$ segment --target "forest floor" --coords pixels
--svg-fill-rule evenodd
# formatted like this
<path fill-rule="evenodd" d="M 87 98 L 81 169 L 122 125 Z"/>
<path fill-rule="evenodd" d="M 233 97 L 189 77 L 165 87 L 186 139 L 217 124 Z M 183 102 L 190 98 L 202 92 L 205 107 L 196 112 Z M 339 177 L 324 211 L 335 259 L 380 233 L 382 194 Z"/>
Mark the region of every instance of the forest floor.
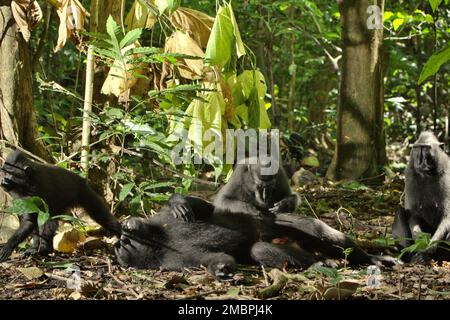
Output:
<path fill-rule="evenodd" d="M 145 271 L 122 268 L 115 263 L 105 248 L 66 255 L 58 253 L 44 259 L 28 258 L 24 260 L 18 254 L 10 261 L 0 264 L 0 299 L 259 299 L 263 298 L 278 299 L 450 299 L 450 262 L 426 267 L 422 266 L 403 265 L 381 269 L 374 286 L 368 286 L 369 275 L 367 266 L 359 268 L 347 267 L 343 261 L 338 269 L 325 269 L 304 271 L 291 269 L 282 270 L 257 267 L 241 266 L 233 279 L 223 282 L 216 281 L 202 268 L 186 270 L 182 272 Z M 301 190 L 304 200 L 301 207 L 301 213 L 319 217 L 330 225 L 356 238 L 361 245 L 369 252 L 396 255 L 387 245 L 395 209 L 399 206 L 403 188 L 401 180 L 397 179 L 377 189 L 365 188 L 350 189 L 328 184 L 318 183 Z M 71 265 L 77 265 L 81 270 L 81 290 L 68 289 L 66 279 L 70 276 L 64 269 Z"/>

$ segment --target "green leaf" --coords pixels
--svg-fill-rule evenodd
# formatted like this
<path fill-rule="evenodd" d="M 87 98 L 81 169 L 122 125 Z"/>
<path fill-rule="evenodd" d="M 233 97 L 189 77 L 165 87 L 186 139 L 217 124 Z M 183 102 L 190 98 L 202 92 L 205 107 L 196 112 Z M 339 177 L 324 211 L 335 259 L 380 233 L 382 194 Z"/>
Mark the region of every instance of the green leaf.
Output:
<path fill-rule="evenodd" d="M 384 21 L 388 21 L 394 14 L 393 12 L 387 11 L 385 11 L 383 17 Z"/>
<path fill-rule="evenodd" d="M 366 190 L 370 189 L 366 186 L 358 182 L 354 181 L 355 182 L 346 183 L 341 186 L 345 189 L 354 190 Z"/>
<path fill-rule="evenodd" d="M 38 226 L 40 227 L 44 225 L 49 219 L 50 216 L 48 212 L 39 211 L 38 216 Z"/>
<path fill-rule="evenodd" d="M 26 199 L 17 199 L 13 201 L 13 205 L 5 210 L 5 211 L 9 213 L 22 214 L 37 213 L 40 211 L 39 209 L 34 202 L 32 198 L 28 198 Z"/>
<path fill-rule="evenodd" d="M 229 6 L 229 10 L 230 18 L 233 28 L 233 33 L 235 37 L 237 58 L 238 57 L 239 58 L 244 55 L 246 54 L 246 52 L 244 44 L 241 38 L 241 37 L 237 22 L 230 2 Z"/>
<path fill-rule="evenodd" d="M 337 270 L 333 268 L 323 267 L 324 266 L 319 266 L 313 269 L 320 273 L 332 279 L 338 278 L 339 276 L 339 274 Z"/>
<path fill-rule="evenodd" d="M 173 13 L 180 5 L 181 4 L 181 0 L 156 0 L 156 2 L 160 15 L 167 11 L 169 15 Z"/>
<path fill-rule="evenodd" d="M 227 64 L 232 55 L 232 51 L 235 47 L 235 38 L 233 24 L 230 17 L 230 13 L 227 7 L 220 6 L 214 22 L 208 42 L 205 54 L 205 60 L 207 65 L 215 65 L 222 68 Z"/>
<path fill-rule="evenodd" d="M 398 18 L 393 21 L 394 32 L 398 30 L 400 26 L 404 24 L 405 20 L 401 18 Z"/>
<path fill-rule="evenodd" d="M 122 39 L 123 35 L 121 28 L 120 28 L 112 17 L 111 15 L 110 15 L 107 20 L 106 26 L 107 32 L 110 37 L 112 41 L 112 43 L 116 50 L 120 50 L 120 48 L 119 44 Z"/>
<path fill-rule="evenodd" d="M 134 43 L 141 37 L 142 33 L 142 29 L 138 28 L 130 31 L 129 31 L 121 41 L 120 44 L 120 48 L 124 48 Z"/>
<path fill-rule="evenodd" d="M 106 116 L 110 118 L 118 119 L 122 119 L 124 116 L 123 110 L 122 110 L 118 108 L 111 108 L 106 111 Z"/>
<path fill-rule="evenodd" d="M 320 163 L 317 157 L 313 156 L 311 156 L 303 159 L 301 163 L 302 165 L 311 167 L 316 168 L 320 167 Z"/>
<path fill-rule="evenodd" d="M 238 296 L 240 292 L 240 288 L 238 287 L 232 287 L 228 290 L 227 295 L 229 296 L 236 297 Z"/>
<path fill-rule="evenodd" d="M 436 12 L 437 8 L 438 8 L 442 1 L 443 0 L 429 0 L 431 8 L 432 8 L 433 12 Z"/>
<path fill-rule="evenodd" d="M 39 197 L 36 196 L 34 197 L 22 199 L 17 199 L 13 200 L 13 203 L 11 207 L 6 209 L 5 212 L 19 214 L 40 213 L 42 207 L 45 212 L 48 212 L 48 207 L 46 203 Z"/>
<path fill-rule="evenodd" d="M 450 60 L 450 45 L 447 46 L 447 47 L 436 53 L 428 60 L 423 69 L 419 79 L 418 83 L 421 84 L 429 77 L 437 73 L 443 64 L 444 64 Z"/>
<path fill-rule="evenodd" d="M 122 201 L 128 196 L 135 185 L 135 183 L 133 182 L 131 183 L 125 184 L 122 188 L 119 195 L 119 201 Z"/>
<path fill-rule="evenodd" d="M 249 100 L 248 113 L 248 117 L 249 119 L 248 124 L 250 128 L 258 129 L 260 126 L 260 113 L 261 109 L 260 109 L 258 93 L 256 89 L 257 88 L 253 88 L 250 94 Z"/>

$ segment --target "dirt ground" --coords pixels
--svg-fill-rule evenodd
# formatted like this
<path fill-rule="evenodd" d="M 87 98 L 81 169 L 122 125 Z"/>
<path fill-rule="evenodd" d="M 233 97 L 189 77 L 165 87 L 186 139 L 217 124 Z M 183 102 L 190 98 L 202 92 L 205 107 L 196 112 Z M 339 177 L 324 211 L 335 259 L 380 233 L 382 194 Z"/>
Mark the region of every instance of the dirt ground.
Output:
<path fill-rule="evenodd" d="M 450 299 L 450 263 L 436 264 L 429 266 L 400 265 L 393 268 L 371 269 L 366 266 L 357 269 L 346 266 L 345 261 L 341 261 L 338 269 L 323 268 L 306 270 L 283 270 L 245 266 L 240 266 L 235 276 L 229 281 L 219 282 L 213 279 L 204 268 L 190 269 L 183 272 L 165 272 L 158 270 L 136 270 L 123 268 L 115 263 L 104 242 L 96 241 L 104 244 L 103 248 L 98 249 L 80 250 L 73 254 L 56 253 L 46 258 L 31 258 L 21 259 L 20 253 L 14 255 L 13 259 L 0 265 L 0 299 L 205 299 L 406 299 Z M 318 217 L 334 227 L 354 237 L 368 252 L 398 255 L 393 249 L 387 245 L 394 212 L 400 203 L 403 187 L 400 178 L 377 189 L 365 188 L 347 188 L 323 182 L 319 182 L 300 191 L 303 197 L 300 213 Z M 79 267 L 80 282 L 76 282 L 78 289 L 69 289 L 67 280 L 71 275 L 66 268 L 75 266 Z"/>

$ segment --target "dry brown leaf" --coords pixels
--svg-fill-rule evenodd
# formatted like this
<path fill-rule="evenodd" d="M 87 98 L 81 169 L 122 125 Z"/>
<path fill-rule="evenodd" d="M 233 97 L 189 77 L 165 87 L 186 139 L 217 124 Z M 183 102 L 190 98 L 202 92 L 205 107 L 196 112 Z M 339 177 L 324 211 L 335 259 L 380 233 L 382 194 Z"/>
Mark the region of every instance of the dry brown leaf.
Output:
<path fill-rule="evenodd" d="M 102 87 L 101 92 L 103 94 L 108 95 L 112 94 L 117 97 L 121 96 L 126 91 L 130 90 L 136 83 L 138 79 L 131 74 L 134 73 L 142 73 L 141 71 L 134 69 L 134 65 L 126 63 L 126 71 L 121 62 L 115 61 L 109 72 L 107 77 Z M 124 52 L 130 50 L 131 48 L 135 48 L 139 46 L 137 42 L 121 50 Z M 132 72 L 129 71 L 132 70 Z"/>
<path fill-rule="evenodd" d="M 60 252 L 67 253 L 71 253 L 75 251 L 79 243 L 85 241 L 86 239 L 85 235 L 81 232 L 73 227 L 69 227 L 62 231 L 57 233 L 53 240 L 53 246 L 55 250 Z"/>
<path fill-rule="evenodd" d="M 29 40 L 31 35 L 30 30 L 35 27 L 42 18 L 42 11 L 37 1 L 31 0 L 13 0 L 11 3 L 11 8 L 13 16 L 24 39 L 27 43 Z"/>
<path fill-rule="evenodd" d="M 132 30 L 136 28 L 143 28 L 152 29 L 155 24 L 158 20 L 157 15 L 153 12 L 140 0 L 135 0 L 130 11 L 129 12 L 125 20 L 125 24 L 128 26 L 128 30 Z"/>
<path fill-rule="evenodd" d="M 204 58 L 204 53 L 196 41 L 192 39 L 189 35 L 185 33 L 180 31 L 175 31 L 167 40 L 165 46 L 165 52 L 170 53 L 176 53 L 199 57 Z M 203 75 L 204 64 L 203 59 L 179 59 L 179 63 L 177 65 L 180 74 L 182 78 L 193 80 L 202 79 Z"/>
<path fill-rule="evenodd" d="M 78 0 L 58 0 L 56 1 L 52 1 L 52 4 L 56 6 L 58 16 L 60 20 L 59 31 L 58 39 L 57 44 L 54 50 L 56 52 L 60 50 L 65 44 L 68 38 L 72 38 L 77 44 L 80 42 L 80 38 L 77 32 L 84 30 L 84 25 L 85 17 L 90 15 L 89 14 Z"/>
<path fill-rule="evenodd" d="M 214 18 L 209 16 L 204 13 L 192 9 L 180 7 L 170 16 L 170 21 L 175 28 L 185 32 L 200 45 L 201 48 L 206 48 L 211 31 L 214 22 Z"/>
<path fill-rule="evenodd" d="M 37 279 L 43 276 L 44 274 L 44 273 L 40 268 L 34 267 L 29 267 L 27 268 L 18 268 L 16 269 L 20 272 L 29 280 Z"/>

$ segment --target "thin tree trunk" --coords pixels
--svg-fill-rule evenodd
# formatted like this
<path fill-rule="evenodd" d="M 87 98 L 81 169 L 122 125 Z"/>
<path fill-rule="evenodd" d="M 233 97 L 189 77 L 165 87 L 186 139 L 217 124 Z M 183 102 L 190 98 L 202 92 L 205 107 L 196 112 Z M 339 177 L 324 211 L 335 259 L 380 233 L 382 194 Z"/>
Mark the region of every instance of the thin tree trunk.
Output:
<path fill-rule="evenodd" d="M 294 130 L 294 122 L 295 118 L 294 113 L 294 108 L 296 93 L 296 87 L 297 67 L 295 57 L 295 51 L 296 37 L 294 33 L 292 33 L 290 41 L 291 59 L 291 63 L 289 68 L 290 78 L 291 76 L 287 110 L 288 124 L 289 131 L 291 134 Z M 293 20 L 295 16 L 295 8 L 293 5 L 290 9 L 290 16 Z"/>
<path fill-rule="evenodd" d="M 384 9 L 384 0 L 339 0 L 341 19 L 343 47 L 342 72 L 337 121 L 337 143 L 334 157 L 326 175 L 330 178 L 336 180 L 363 180 L 367 183 L 375 183 L 383 180 L 382 167 L 386 162 L 384 124 L 384 88 L 381 58 L 381 49 L 383 38 L 383 29 L 368 30 L 367 25 L 367 8 L 371 5 L 377 5 Z"/>

